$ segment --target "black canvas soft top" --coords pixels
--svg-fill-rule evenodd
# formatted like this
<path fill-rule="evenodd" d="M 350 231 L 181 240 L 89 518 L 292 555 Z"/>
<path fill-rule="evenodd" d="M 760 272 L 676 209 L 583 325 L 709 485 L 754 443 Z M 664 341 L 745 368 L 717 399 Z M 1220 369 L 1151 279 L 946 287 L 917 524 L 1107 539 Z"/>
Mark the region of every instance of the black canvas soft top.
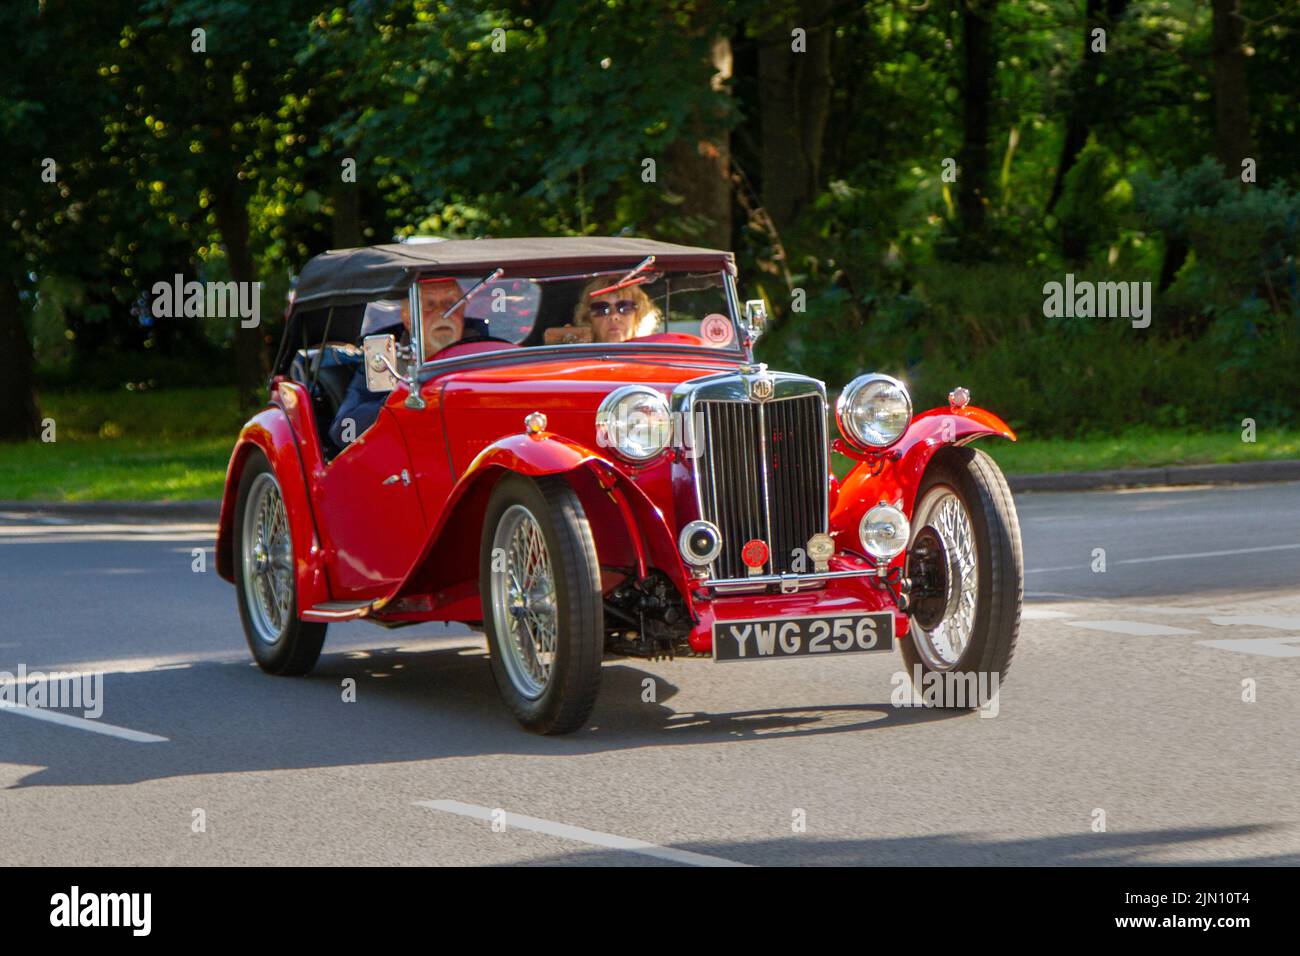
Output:
<path fill-rule="evenodd" d="M 485 239 L 385 245 L 329 251 L 311 259 L 303 268 L 295 288 L 294 309 L 354 305 L 377 299 L 403 296 L 415 275 L 454 272 L 476 274 L 503 267 L 506 277 L 544 274 L 567 270 L 586 272 L 634 266 L 648 255 L 656 256 L 655 269 L 669 271 L 727 271 L 734 274 L 734 258 L 730 252 L 666 243 L 648 239 L 609 237 L 553 237 L 543 238 Z"/>
<path fill-rule="evenodd" d="M 497 268 L 504 268 L 504 278 L 580 274 L 632 268 L 653 254 L 655 271 L 724 272 L 735 275 L 734 257 L 730 252 L 635 238 L 613 237 L 553 237 L 535 238 L 461 240 L 385 245 L 328 251 L 309 260 L 300 273 L 281 345 L 272 370 L 274 374 L 285 374 L 297 349 L 316 347 L 326 338 L 349 343 L 359 336 L 365 304 L 375 299 L 404 298 L 415 276 L 452 274 L 462 277 L 481 277 Z"/>

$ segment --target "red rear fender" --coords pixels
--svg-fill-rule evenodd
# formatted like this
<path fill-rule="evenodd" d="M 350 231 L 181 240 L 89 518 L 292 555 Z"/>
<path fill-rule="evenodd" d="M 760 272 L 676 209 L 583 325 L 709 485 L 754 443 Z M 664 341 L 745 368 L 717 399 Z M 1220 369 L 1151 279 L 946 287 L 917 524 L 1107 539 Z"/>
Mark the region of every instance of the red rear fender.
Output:
<path fill-rule="evenodd" d="M 245 468 L 254 455 L 261 454 L 272 466 L 285 502 L 295 555 L 295 564 L 300 610 L 330 600 L 324 570 L 323 555 L 316 529 L 297 439 L 284 411 L 275 405 L 259 413 L 244 426 L 236 443 L 228 468 L 219 521 L 216 548 L 216 565 L 219 574 L 228 581 L 234 581 L 234 539 L 238 490 Z"/>

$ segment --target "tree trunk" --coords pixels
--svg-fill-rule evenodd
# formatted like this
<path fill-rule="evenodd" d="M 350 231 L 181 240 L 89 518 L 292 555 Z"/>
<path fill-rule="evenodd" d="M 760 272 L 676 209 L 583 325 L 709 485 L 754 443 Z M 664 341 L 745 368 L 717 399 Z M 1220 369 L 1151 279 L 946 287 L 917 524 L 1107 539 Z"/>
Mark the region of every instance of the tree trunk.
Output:
<path fill-rule="evenodd" d="M 763 203 L 778 230 L 791 224 L 809 204 L 819 188 L 825 132 L 830 108 L 832 23 L 829 18 L 830 4 L 827 0 L 807 0 L 799 6 L 798 22 L 783 26 L 759 41 L 758 64 L 762 145 L 761 168 Z M 806 51 L 794 52 L 790 30 L 800 27 L 806 31 Z"/>
<path fill-rule="evenodd" d="M 1124 13 L 1129 0 L 1087 0 L 1084 23 L 1082 60 L 1077 81 L 1072 91 L 1070 111 L 1066 125 L 1065 134 L 1053 184 L 1045 209 L 1049 214 L 1060 198 L 1064 188 L 1065 181 L 1079 154 L 1086 145 L 1096 113 L 1094 105 L 1097 95 L 1097 86 L 1103 54 L 1093 49 L 1093 31 L 1099 27 L 1105 30 L 1108 50 L 1113 40 L 1114 25 Z"/>
<path fill-rule="evenodd" d="M 336 180 L 333 185 L 333 248 L 343 249 L 359 247 L 362 243 L 361 218 L 361 185 L 356 182 L 345 182 L 336 174 Z"/>
<path fill-rule="evenodd" d="M 251 283 L 255 277 L 249 242 L 250 230 L 246 197 L 230 183 L 219 183 L 214 188 L 214 211 L 227 256 L 232 279 L 241 283 Z M 246 329 L 238 318 L 230 320 L 235 323 L 234 336 L 237 384 L 240 406 L 246 411 L 255 409 L 265 402 L 269 367 L 266 353 L 264 328 L 260 325 Z"/>
<path fill-rule="evenodd" d="M 967 242 L 978 238 L 983 231 L 989 176 L 989 132 L 993 58 L 993 18 L 997 0 L 965 0 L 962 13 L 963 33 L 963 137 L 958 157 L 959 185 L 957 205 L 962 231 Z"/>
<path fill-rule="evenodd" d="M 11 276 L 0 276 L 0 442 L 14 442 L 35 439 L 40 435 L 40 415 L 34 391 L 33 352 L 17 285 Z"/>
<path fill-rule="evenodd" d="M 1212 58 L 1214 70 L 1215 136 L 1216 154 L 1228 177 L 1240 177 L 1242 159 L 1254 156 L 1251 132 L 1246 77 L 1246 60 L 1243 50 L 1244 22 L 1238 15 L 1241 0 L 1213 0 L 1212 27 Z"/>
<path fill-rule="evenodd" d="M 718 248 L 729 249 L 732 245 L 732 202 L 730 177 L 730 134 L 722 122 L 722 117 L 704 112 L 692 118 L 688 135 L 673 143 L 667 151 L 669 168 L 665 184 L 671 191 L 684 197 L 682 209 L 699 224 L 689 235 L 690 239 Z M 713 72 L 711 84 L 715 91 L 722 92 L 732 77 L 732 52 L 729 38 L 719 37 L 710 44 L 710 62 Z"/>
<path fill-rule="evenodd" d="M 1189 244 L 1182 238 L 1167 238 L 1157 287 L 1157 291 L 1164 292 L 1173 284 L 1178 272 L 1185 263 L 1190 251 Z"/>

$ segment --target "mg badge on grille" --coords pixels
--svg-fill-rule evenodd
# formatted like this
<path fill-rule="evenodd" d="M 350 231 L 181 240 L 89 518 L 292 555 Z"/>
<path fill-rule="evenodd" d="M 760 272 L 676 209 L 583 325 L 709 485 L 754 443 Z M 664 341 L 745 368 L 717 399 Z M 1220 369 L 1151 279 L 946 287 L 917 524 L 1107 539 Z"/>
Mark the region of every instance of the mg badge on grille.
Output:
<path fill-rule="evenodd" d="M 770 377 L 762 376 L 750 380 L 749 385 L 750 397 L 756 401 L 765 401 L 771 398 L 774 392 L 774 380 Z"/>

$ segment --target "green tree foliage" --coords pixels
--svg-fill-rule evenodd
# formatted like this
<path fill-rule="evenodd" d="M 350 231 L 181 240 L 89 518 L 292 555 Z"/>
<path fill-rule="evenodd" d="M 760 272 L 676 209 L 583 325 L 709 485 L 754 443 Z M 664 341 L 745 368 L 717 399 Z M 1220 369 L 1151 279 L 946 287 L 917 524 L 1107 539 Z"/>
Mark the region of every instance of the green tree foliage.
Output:
<path fill-rule="evenodd" d="M 1291 421 L 1296 404 L 1285 387 L 1296 351 L 1296 198 L 1300 183 L 1300 2 L 1291 0 L 932 0 L 911 4 L 861 0 L 150 0 L 48 0 L 19 6 L 0 61 L 0 133 L 15 173 L 1 182 L 0 358 L 8 439 L 33 433 L 32 360 L 48 382 L 86 377 L 173 380 L 181 373 L 260 386 L 282 296 L 305 259 L 328 248 L 416 235 L 635 234 L 727 245 L 739 252 L 746 295 L 768 298 L 776 322 L 762 355 L 838 383 L 868 366 L 907 375 L 922 402 L 939 400 L 957 381 L 1031 431 L 1069 433 L 1142 421 L 1228 423 L 1237 415 Z M 178 271 L 188 277 L 262 280 L 264 326 L 245 335 L 233 323 L 151 320 L 141 295 Z M 1154 324 L 1045 318 L 1042 287 L 1066 275 L 1154 285 Z M 40 161 L 59 157 L 59 183 L 41 183 Z M 1242 151 L 1252 152 L 1253 181 L 1232 166 Z"/>
<path fill-rule="evenodd" d="M 399 232 L 415 227 L 445 235 L 608 232 L 645 223 L 668 198 L 657 188 L 667 148 L 685 134 L 686 120 L 698 110 L 718 111 L 720 94 L 709 87 L 707 36 L 691 34 L 690 8 L 649 0 L 609 3 L 569 0 L 543 5 L 518 3 L 517 9 L 483 9 L 469 16 L 461 7 L 417 0 L 375 7 L 367 17 L 348 17 L 340 9 L 314 20 L 302 65 L 338 79 L 336 117 L 323 128 L 324 136 L 353 150 L 365 174 L 377 176 Z M 645 183 L 646 159 L 655 161 L 655 182 Z"/>

